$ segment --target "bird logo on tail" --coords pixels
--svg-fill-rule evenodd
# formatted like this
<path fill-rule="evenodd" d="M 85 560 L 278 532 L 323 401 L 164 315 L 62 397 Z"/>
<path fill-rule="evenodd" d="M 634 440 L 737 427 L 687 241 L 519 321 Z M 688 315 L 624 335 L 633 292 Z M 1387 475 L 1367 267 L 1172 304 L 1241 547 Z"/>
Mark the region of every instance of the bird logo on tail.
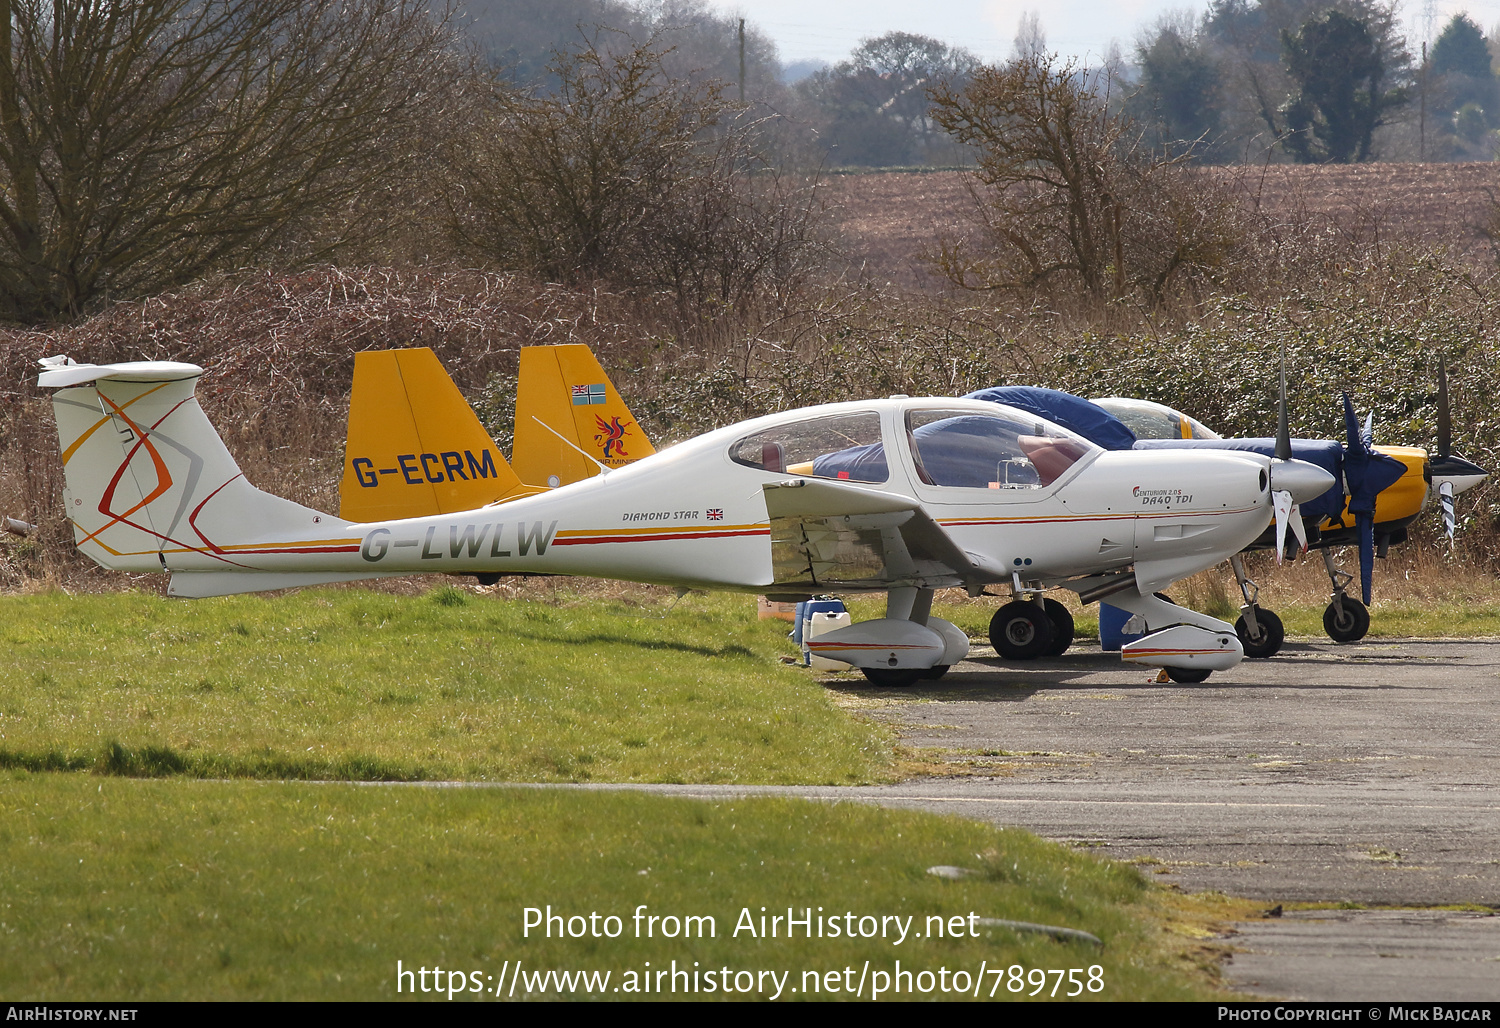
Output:
<path fill-rule="evenodd" d="M 623 445 L 625 436 L 629 433 L 628 426 L 635 423 L 631 421 L 622 422 L 618 416 L 612 417 L 608 421 L 596 414 L 595 420 L 599 430 L 594 437 L 596 442 L 602 446 L 605 459 L 629 457 Z"/>

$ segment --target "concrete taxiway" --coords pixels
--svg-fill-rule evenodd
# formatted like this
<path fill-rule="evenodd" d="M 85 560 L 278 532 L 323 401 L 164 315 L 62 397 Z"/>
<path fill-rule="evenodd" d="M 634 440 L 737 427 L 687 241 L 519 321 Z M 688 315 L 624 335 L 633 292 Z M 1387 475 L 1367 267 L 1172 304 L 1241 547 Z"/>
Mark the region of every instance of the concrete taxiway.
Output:
<path fill-rule="evenodd" d="M 955 776 L 906 787 L 908 804 L 1027 827 L 1047 837 L 1097 848 L 1189 890 L 1215 889 L 1277 903 L 1297 901 L 1415 907 L 1459 905 L 1500 908 L 1500 712 L 1500 640 L 1291 644 L 1272 660 L 1249 661 L 1198 686 L 1158 685 L 1140 670 L 1123 670 L 1112 655 L 1078 652 L 1020 667 L 980 659 L 961 665 L 937 685 L 899 698 L 846 687 L 848 700 L 894 726 L 934 770 Z M 1500 1000 L 1500 919 L 1490 911 L 1322 910 L 1239 926 L 1226 976 L 1233 986 L 1262 995 L 1301 999 Z"/>
<path fill-rule="evenodd" d="M 939 681 L 901 690 L 876 689 L 847 675 L 827 679 L 842 704 L 892 726 L 923 776 L 898 785 L 862 788 L 657 787 L 681 795 L 783 793 L 936 811 L 1020 827 L 1124 861 L 1188 891 L 1219 890 L 1276 904 L 1303 902 L 1408 908 L 1471 905 L 1471 910 L 1323 910 L 1240 926 L 1226 976 L 1235 988 L 1280 998 L 1386 1000 L 1500 1000 L 1500 918 L 1487 909 L 1500 906 L 1500 640 L 1382 640 L 1357 644 L 1291 643 L 1275 659 L 1247 662 L 1200 685 L 1157 684 L 1151 672 L 1081 648 L 1057 658 L 1016 665 L 977 654 Z"/>
<path fill-rule="evenodd" d="M 1048 837 L 1097 847 L 1115 859 L 1137 859 L 1189 890 L 1215 889 L 1268 900 L 1424 905 L 1464 903 L 1500 905 L 1500 641 L 1385 641 L 1355 645 L 1293 644 L 1272 660 L 1249 661 L 1198 686 L 1154 683 L 1146 669 L 1122 668 L 1114 654 L 1078 653 L 1022 666 L 980 659 L 961 664 L 941 682 L 903 694 L 839 684 L 849 703 L 890 724 L 939 777 L 895 788 L 912 805 L 1028 827 Z"/>

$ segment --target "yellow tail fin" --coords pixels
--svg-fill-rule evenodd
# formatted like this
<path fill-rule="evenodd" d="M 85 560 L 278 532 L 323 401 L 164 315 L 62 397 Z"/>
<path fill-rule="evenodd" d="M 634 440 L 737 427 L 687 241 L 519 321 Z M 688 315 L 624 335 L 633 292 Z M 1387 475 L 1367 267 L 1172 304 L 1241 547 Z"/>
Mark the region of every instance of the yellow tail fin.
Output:
<path fill-rule="evenodd" d="M 512 460 L 516 474 L 526 483 L 556 487 L 596 475 L 600 469 L 582 454 L 587 453 L 607 468 L 621 467 L 656 452 L 587 345 L 578 344 L 522 347 L 520 355 Z"/>
<path fill-rule="evenodd" d="M 364 522 L 427 516 L 471 509 L 533 491 L 522 485 L 430 348 L 359 352 L 356 357 L 348 425 L 340 514 L 346 521 Z"/>

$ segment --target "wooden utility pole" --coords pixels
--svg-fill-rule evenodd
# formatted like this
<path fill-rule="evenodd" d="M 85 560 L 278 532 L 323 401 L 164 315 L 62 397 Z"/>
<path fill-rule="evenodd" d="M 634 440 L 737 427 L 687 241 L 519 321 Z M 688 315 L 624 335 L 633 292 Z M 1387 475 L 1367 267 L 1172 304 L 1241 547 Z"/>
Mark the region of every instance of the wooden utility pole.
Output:
<path fill-rule="evenodd" d="M 1420 102 L 1419 107 L 1419 161 L 1425 162 L 1425 119 L 1427 103 L 1427 80 L 1428 74 L 1427 43 L 1423 40 L 1422 47 L 1422 58 L 1419 79 Z"/>

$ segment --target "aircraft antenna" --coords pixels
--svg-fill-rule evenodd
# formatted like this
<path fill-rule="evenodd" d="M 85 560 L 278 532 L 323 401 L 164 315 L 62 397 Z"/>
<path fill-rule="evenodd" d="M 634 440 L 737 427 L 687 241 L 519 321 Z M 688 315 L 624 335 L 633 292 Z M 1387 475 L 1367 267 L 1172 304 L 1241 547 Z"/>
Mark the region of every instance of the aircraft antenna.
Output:
<path fill-rule="evenodd" d="M 566 437 L 533 415 L 532 420 L 551 433 L 592 463 L 599 467 L 602 476 L 610 473 L 613 469 L 604 464 L 578 446 Z"/>

